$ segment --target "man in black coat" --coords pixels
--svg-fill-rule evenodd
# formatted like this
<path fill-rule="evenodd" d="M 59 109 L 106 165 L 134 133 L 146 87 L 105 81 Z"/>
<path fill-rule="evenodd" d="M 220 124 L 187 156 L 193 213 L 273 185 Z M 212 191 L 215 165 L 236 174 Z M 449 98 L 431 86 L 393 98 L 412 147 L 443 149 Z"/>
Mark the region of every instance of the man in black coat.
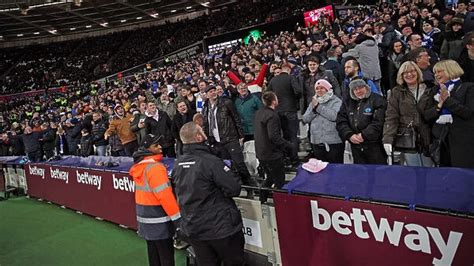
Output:
<path fill-rule="evenodd" d="M 289 75 L 290 69 L 289 65 L 283 65 L 281 69 L 281 73 L 273 78 L 268 85 L 268 90 L 274 92 L 280 102 L 276 110 L 280 120 L 280 124 L 282 125 L 283 135 L 284 139 L 291 143 L 291 150 L 289 154 L 291 164 L 296 165 L 298 162 L 298 139 L 297 135 L 299 123 L 297 115 L 297 109 L 301 92 L 301 87 L 295 77 Z"/>
<path fill-rule="evenodd" d="M 52 129 L 49 123 L 46 122 L 41 125 L 42 133 L 42 144 L 43 152 L 47 161 L 50 158 L 54 157 L 55 144 L 56 136 L 56 130 Z"/>
<path fill-rule="evenodd" d="M 281 126 L 280 119 L 277 112 L 275 110 L 278 105 L 278 98 L 274 92 L 268 91 L 261 96 L 265 107 L 256 112 L 254 120 L 254 127 L 255 131 L 254 135 L 255 139 L 255 144 L 256 156 L 259 160 L 260 164 L 263 168 L 266 175 L 266 178 L 262 186 L 268 188 L 274 184 L 276 188 L 280 188 L 283 186 L 285 179 L 285 174 L 284 163 L 285 151 L 293 149 L 293 144 L 284 139 L 281 133 Z M 266 202 L 268 195 L 268 191 L 260 191 L 260 202 Z"/>
<path fill-rule="evenodd" d="M 146 117 L 144 121 L 146 134 L 152 134 L 156 136 L 163 136 L 160 140 L 160 144 L 162 147 L 162 152 L 163 156 L 175 158 L 176 156 L 174 145 L 174 140 L 171 131 L 172 122 L 170 118 L 166 112 L 157 109 L 156 104 L 153 100 L 147 103 L 147 109 L 145 113 Z"/>
<path fill-rule="evenodd" d="M 206 89 L 206 93 L 207 99 L 204 105 L 203 112 L 204 132 L 207 134 L 210 144 L 214 146 L 219 155 L 223 159 L 228 159 L 232 160 L 232 164 L 237 170 L 242 179 L 243 184 L 251 186 L 257 186 L 256 181 L 252 178 L 244 161 L 242 145 L 243 145 L 244 135 L 241 124 L 241 120 L 236 110 L 233 102 L 229 99 L 225 97 L 218 97 L 216 89 L 213 85 L 209 85 Z"/>
<path fill-rule="evenodd" d="M 350 98 L 345 100 L 337 116 L 336 127 L 342 140 L 348 140 L 351 144 L 352 153 L 355 164 L 387 164 L 386 155 L 384 151 L 382 140 L 383 132 L 383 127 L 385 119 L 385 114 L 387 106 L 386 100 L 380 95 L 371 92 L 368 84 L 362 79 L 356 79 L 351 81 L 349 85 L 350 93 Z"/>
<path fill-rule="evenodd" d="M 24 134 L 22 135 L 22 139 L 24 144 L 25 150 L 29 160 L 32 162 L 38 162 L 42 160 L 42 153 L 40 140 L 42 137 L 42 133 L 40 132 L 33 132 L 31 127 L 27 126 L 26 128 L 25 126 Z"/>
<path fill-rule="evenodd" d="M 183 154 L 175 161 L 171 179 L 174 185 L 179 205 L 181 217 L 181 230 L 188 238 L 195 251 L 198 265 L 221 265 L 221 261 L 226 265 L 244 265 L 244 236 L 242 230 L 243 224 L 241 214 L 233 199 L 241 193 L 241 182 L 239 176 L 232 171 L 223 161 L 211 152 L 209 146 L 205 145 L 206 136 L 202 128 L 193 122 L 188 122 L 180 129 L 180 137 L 183 142 Z"/>
<path fill-rule="evenodd" d="M 177 146 L 176 150 L 178 156 L 183 154 L 183 149 L 182 151 L 183 144 L 179 135 L 179 132 L 182 126 L 187 123 L 193 121 L 193 117 L 196 112 L 192 109 L 190 107 L 189 109 L 185 99 L 183 99 L 178 101 L 176 105 L 177 107 L 177 111 L 178 111 L 174 117 L 173 118 L 172 124 L 171 131 L 173 137 L 176 141 L 177 142 Z"/>
<path fill-rule="evenodd" d="M 92 116 L 93 121 L 91 122 L 92 124 L 92 129 L 91 136 L 92 134 L 93 143 L 96 147 L 96 152 L 98 156 L 106 156 L 106 146 L 108 145 L 108 141 L 105 138 L 105 133 L 108 128 L 108 121 L 104 118 L 100 112 L 95 112 Z"/>

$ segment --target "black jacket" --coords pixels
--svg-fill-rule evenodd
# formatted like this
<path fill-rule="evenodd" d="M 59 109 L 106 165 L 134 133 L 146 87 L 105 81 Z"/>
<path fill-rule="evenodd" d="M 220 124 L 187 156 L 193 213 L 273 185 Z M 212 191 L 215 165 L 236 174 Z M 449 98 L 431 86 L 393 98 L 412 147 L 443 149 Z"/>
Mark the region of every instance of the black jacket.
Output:
<path fill-rule="evenodd" d="M 45 130 L 44 129 L 42 138 L 43 140 L 43 144 L 42 146 L 44 151 L 54 151 L 55 147 L 56 134 L 56 130 L 52 129 L 53 128 L 49 128 Z"/>
<path fill-rule="evenodd" d="M 22 138 L 24 145 L 26 154 L 27 153 L 31 153 L 36 152 L 41 150 L 41 145 L 40 140 L 42 137 L 42 133 L 40 132 L 33 132 L 29 134 L 24 134 L 23 133 Z"/>
<path fill-rule="evenodd" d="M 176 114 L 173 118 L 172 124 L 171 131 L 173 138 L 181 142 L 180 138 L 179 133 L 182 126 L 187 123 L 193 121 L 193 117 L 196 112 L 195 110 L 191 109 L 188 108 L 188 112 L 184 115 L 183 115 L 178 112 Z"/>
<path fill-rule="evenodd" d="M 221 239 L 232 235 L 242 230 L 242 220 L 241 215 L 233 199 L 240 194 L 241 186 L 240 177 L 232 171 L 224 163 L 221 159 L 211 153 L 209 147 L 203 144 L 185 144 L 183 148 L 184 154 L 175 161 L 171 177 L 174 186 L 180 209 L 181 217 L 181 231 L 191 239 L 206 240 Z"/>
<path fill-rule="evenodd" d="M 285 151 L 291 149 L 291 143 L 282 138 L 281 127 L 279 116 L 276 111 L 268 107 L 264 107 L 256 112 L 254 120 L 254 132 L 256 155 L 259 160 L 267 161 L 275 160 L 283 157 Z"/>
<path fill-rule="evenodd" d="M 234 104 L 229 98 L 219 97 L 217 101 L 217 108 L 216 117 L 220 140 L 220 143 L 224 144 L 233 141 L 237 141 L 241 138 L 245 138 L 241 124 L 241 120 L 235 108 Z M 206 135 L 211 136 L 209 129 L 209 120 L 210 104 L 208 99 L 205 104 L 202 112 L 204 120 L 204 131 Z"/>
<path fill-rule="evenodd" d="M 298 100 L 301 96 L 301 89 L 296 78 L 284 72 L 283 71 L 280 75 L 273 77 L 268 85 L 267 90 L 274 91 L 278 98 L 279 106 L 278 104 L 277 110 L 280 112 L 296 112 L 298 107 Z"/>
<path fill-rule="evenodd" d="M 371 92 L 368 97 L 361 100 L 354 100 L 352 97 L 345 100 L 337 116 L 336 127 L 342 140 L 349 140 L 352 135 L 355 134 L 361 133 L 364 140 L 363 145 L 378 143 L 382 144 L 383 129 L 385 118 L 385 114 L 387 106 L 386 100 L 381 96 Z"/>
<path fill-rule="evenodd" d="M 86 136 L 82 136 L 81 141 L 81 156 L 82 156 L 86 157 L 94 154 L 93 143 L 93 136 L 89 134 Z"/>
<path fill-rule="evenodd" d="M 92 127 L 92 131 L 93 143 L 97 146 L 103 146 L 108 144 L 108 140 L 105 140 L 104 135 L 106 131 L 108 128 L 108 122 L 106 122 L 104 118 L 101 119 L 97 121 L 94 121 L 94 125 Z"/>
<path fill-rule="evenodd" d="M 68 146 L 68 150 L 71 152 L 73 152 L 77 150 L 77 145 L 80 144 L 81 136 L 81 131 L 82 127 L 80 123 L 78 123 L 72 127 L 70 127 L 65 129 L 66 133 L 66 138 Z"/>
<path fill-rule="evenodd" d="M 170 147 L 174 145 L 174 140 L 171 133 L 171 126 L 172 122 L 167 113 L 163 111 L 157 109 L 157 112 L 159 112 L 159 120 L 157 121 L 152 117 L 145 117 L 145 124 L 146 134 L 152 134 L 158 136 L 163 136 L 160 141 L 160 145 L 164 148 Z"/>

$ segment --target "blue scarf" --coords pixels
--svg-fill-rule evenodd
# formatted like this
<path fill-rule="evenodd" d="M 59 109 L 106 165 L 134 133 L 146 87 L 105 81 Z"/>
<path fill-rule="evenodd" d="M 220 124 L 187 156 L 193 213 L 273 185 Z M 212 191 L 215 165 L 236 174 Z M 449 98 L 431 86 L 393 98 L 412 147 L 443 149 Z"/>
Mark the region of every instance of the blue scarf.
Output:
<path fill-rule="evenodd" d="M 446 88 L 449 88 L 449 86 L 454 85 L 453 88 L 460 84 L 461 82 L 460 78 L 455 80 L 449 80 L 449 81 L 445 83 Z M 447 108 L 443 107 L 441 110 L 441 115 L 451 114 L 449 110 Z M 438 94 L 440 94 L 440 87 L 438 90 Z"/>

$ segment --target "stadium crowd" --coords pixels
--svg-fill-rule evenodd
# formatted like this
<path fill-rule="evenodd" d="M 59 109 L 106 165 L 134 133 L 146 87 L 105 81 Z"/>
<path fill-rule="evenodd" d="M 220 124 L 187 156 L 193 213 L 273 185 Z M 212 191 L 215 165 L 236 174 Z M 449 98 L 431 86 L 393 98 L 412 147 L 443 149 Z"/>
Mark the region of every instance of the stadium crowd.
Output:
<path fill-rule="evenodd" d="M 182 154 L 179 130 L 186 122 L 193 121 L 202 125 L 210 143 L 223 158 L 232 159 L 245 184 L 253 184 L 242 157 L 243 142 L 254 140 L 257 156 L 261 161 L 273 161 L 275 154 L 284 154 L 288 165 L 298 165 L 299 112 L 304 123 L 309 125 L 309 138 L 313 157 L 333 163 L 343 163 L 345 141 L 350 143 L 354 163 L 385 164 L 394 151 L 402 151 L 402 162 L 411 166 L 439 166 L 474 167 L 474 158 L 468 154 L 474 147 L 474 86 L 473 82 L 474 40 L 470 16 L 474 5 L 460 0 L 455 10 L 439 5 L 433 0 L 415 2 L 397 1 L 393 4 L 382 3 L 376 6 L 348 10 L 346 14 L 333 21 L 324 16 L 317 26 L 304 27 L 296 24 L 293 32 L 286 32 L 230 47 L 211 57 L 201 54 L 188 59 L 170 63 L 153 71 L 141 73 L 105 84 L 90 83 L 97 63 L 120 62 L 110 67 L 114 71 L 124 69 L 202 39 L 200 33 L 213 34 L 264 21 L 270 14 L 314 7 L 306 3 L 296 6 L 287 1 L 279 1 L 281 5 L 261 3 L 264 12 L 246 14 L 228 25 L 224 22 L 215 23 L 213 15 L 199 19 L 203 32 L 188 26 L 195 21 L 182 21 L 154 35 L 148 35 L 146 30 L 91 39 L 83 42 L 51 45 L 40 50 L 41 64 L 30 64 L 33 55 L 10 54 L 12 58 L 21 57 L 22 64 L 10 71 L 6 83 L 1 84 L 4 94 L 19 86 L 32 88 L 64 82 L 71 88 L 67 92 L 51 93 L 32 99 L 16 99 L 2 106 L 0 120 L 2 129 L 0 155 L 27 155 L 31 161 L 48 160 L 57 155 L 94 155 L 131 156 L 147 133 L 163 136 L 161 144 L 165 156 L 174 157 Z M 280 145 L 266 145 L 261 126 L 256 124 L 271 124 L 272 137 L 283 131 L 283 140 L 279 140 Z M 263 109 L 275 112 L 279 120 L 275 121 L 272 113 L 256 115 Z M 5 60 L 2 70 L 10 66 L 13 59 Z M 146 43 L 140 48 L 136 48 L 138 43 Z M 110 53 L 118 48 L 116 55 Z"/>

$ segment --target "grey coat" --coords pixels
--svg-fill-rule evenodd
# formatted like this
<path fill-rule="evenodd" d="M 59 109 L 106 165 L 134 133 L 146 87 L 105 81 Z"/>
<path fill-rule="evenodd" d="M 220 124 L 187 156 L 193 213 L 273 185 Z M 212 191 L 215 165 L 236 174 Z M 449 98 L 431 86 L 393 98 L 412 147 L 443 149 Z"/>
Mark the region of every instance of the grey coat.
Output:
<path fill-rule="evenodd" d="M 374 81 L 380 80 L 382 76 L 380 67 L 379 54 L 379 49 L 375 40 L 371 38 L 359 43 L 352 49 L 342 55 L 344 59 L 347 57 L 352 57 L 356 58 L 360 65 L 362 71 L 365 77 Z"/>
<path fill-rule="evenodd" d="M 303 122 L 310 124 L 310 142 L 313 144 L 335 144 L 342 143 L 336 128 L 336 122 L 337 114 L 342 104 L 342 100 L 335 96 L 333 96 L 330 100 L 325 103 L 321 103 L 314 109 L 311 104 L 308 107 L 302 118 Z"/>

